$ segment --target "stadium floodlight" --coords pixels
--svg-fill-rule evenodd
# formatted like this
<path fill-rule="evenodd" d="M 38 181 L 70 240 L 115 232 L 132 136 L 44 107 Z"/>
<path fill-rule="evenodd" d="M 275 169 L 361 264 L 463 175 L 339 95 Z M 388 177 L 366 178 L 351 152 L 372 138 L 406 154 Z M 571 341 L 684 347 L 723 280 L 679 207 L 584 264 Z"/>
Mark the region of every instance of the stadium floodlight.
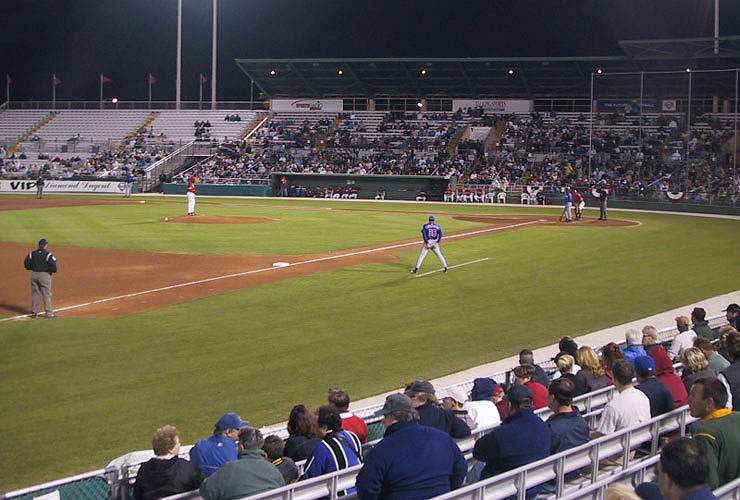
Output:
<path fill-rule="evenodd" d="M 343 69 L 339 68 L 341 69 L 338 69 L 337 74 L 340 76 L 344 75 L 343 74 Z"/>
<path fill-rule="evenodd" d="M 422 109 L 424 105 L 422 101 L 420 99 L 417 103 L 417 107 L 420 109 Z"/>
<path fill-rule="evenodd" d="M 514 75 L 514 71 L 513 69 L 509 69 L 507 73 L 509 74 L 507 75 Z"/>
<path fill-rule="evenodd" d="M 691 68 L 689 67 L 688 67 L 684 70 L 688 73 L 692 72 L 691 71 Z"/>
<path fill-rule="evenodd" d="M 117 104 L 119 101 L 120 100 L 116 97 L 113 97 L 111 100 L 111 101 L 113 104 Z"/>
<path fill-rule="evenodd" d="M 274 76 L 276 75 L 276 71 L 273 69 L 274 70 L 270 70 L 270 76 Z"/>
<path fill-rule="evenodd" d="M 603 72 L 604 71 L 600 68 L 598 68 L 596 72 L 598 74 L 602 74 Z"/>
<path fill-rule="evenodd" d="M 424 76 L 427 74 L 427 70 L 426 69 L 422 69 L 420 72 L 421 75 Z"/>

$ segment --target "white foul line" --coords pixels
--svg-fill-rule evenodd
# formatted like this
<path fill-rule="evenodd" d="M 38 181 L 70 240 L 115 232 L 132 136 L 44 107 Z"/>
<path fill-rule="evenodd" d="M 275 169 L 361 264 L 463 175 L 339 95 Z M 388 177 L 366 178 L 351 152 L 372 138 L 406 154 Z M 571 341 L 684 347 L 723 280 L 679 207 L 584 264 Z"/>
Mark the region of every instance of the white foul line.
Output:
<path fill-rule="evenodd" d="M 155 293 L 215 281 L 282 269 L 287 269 L 291 267 L 371 253 L 417 245 L 420 243 L 415 241 L 347 253 L 320 257 L 292 263 L 287 267 L 271 267 L 252 270 L 208 278 L 151 289 L 92 301 L 80 304 L 55 309 L 55 312 L 80 308 L 148 294 Z M 478 230 L 446 236 L 446 239 L 451 239 L 514 228 L 536 223 L 536 221 L 531 221 L 509 225 Z M 0 318 L 0 322 L 31 317 L 27 314 L 5 318 Z"/>
<path fill-rule="evenodd" d="M 459 264 L 447 267 L 451 269 L 460 267 L 489 260 L 487 256 L 486 258 L 479 259 L 472 261 Z M 441 272 L 445 269 L 437 269 L 435 270 L 420 274 L 416 274 L 415 277 L 418 278 L 430 275 L 436 273 Z"/>

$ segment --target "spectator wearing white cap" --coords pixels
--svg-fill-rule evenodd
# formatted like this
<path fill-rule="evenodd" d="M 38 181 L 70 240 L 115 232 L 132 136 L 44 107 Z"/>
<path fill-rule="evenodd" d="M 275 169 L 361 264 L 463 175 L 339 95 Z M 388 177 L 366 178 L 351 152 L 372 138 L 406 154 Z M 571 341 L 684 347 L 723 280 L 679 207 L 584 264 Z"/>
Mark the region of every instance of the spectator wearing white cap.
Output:
<path fill-rule="evenodd" d="M 465 423 L 469 428 L 474 429 L 476 426 L 475 422 L 471 417 L 468 410 L 464 409 L 464 404 L 468 399 L 464 390 L 457 386 L 452 386 L 438 391 L 443 408 L 451 412 Z"/>
<path fill-rule="evenodd" d="M 472 433 L 469 427 L 452 413 L 438 406 L 438 402 L 433 385 L 428 380 L 416 380 L 407 386 L 405 393 L 411 400 L 419 415 L 420 424 L 436 428 L 444 431 L 454 438 L 460 438 L 469 436 Z"/>

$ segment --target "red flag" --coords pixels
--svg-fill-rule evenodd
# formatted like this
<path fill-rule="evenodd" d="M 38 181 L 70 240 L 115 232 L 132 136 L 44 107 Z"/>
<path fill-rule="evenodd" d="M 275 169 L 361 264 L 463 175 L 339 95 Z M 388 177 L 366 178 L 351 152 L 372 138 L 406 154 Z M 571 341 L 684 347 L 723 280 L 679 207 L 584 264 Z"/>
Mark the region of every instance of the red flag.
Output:
<path fill-rule="evenodd" d="M 206 77 L 201 73 L 200 75 L 201 83 L 206 83 L 208 81 Z"/>
<path fill-rule="evenodd" d="M 107 77 L 103 74 L 101 72 L 101 81 L 104 83 L 110 83 L 113 81 Z"/>
<path fill-rule="evenodd" d="M 149 74 L 149 84 L 152 84 L 157 83 L 157 79 L 151 74 Z"/>
<path fill-rule="evenodd" d="M 53 76 L 53 85 L 55 85 L 55 86 L 60 84 L 63 82 L 60 79 L 55 76 Z"/>
<path fill-rule="evenodd" d="M 11 75 L 6 74 L 6 83 L 8 84 L 12 84 L 13 82 L 10 76 Z"/>

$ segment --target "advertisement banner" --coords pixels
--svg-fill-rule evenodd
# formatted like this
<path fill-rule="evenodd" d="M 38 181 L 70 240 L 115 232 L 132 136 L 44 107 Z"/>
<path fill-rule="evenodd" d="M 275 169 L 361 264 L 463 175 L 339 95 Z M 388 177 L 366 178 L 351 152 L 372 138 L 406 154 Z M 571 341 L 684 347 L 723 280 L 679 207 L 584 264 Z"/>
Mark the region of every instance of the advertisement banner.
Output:
<path fill-rule="evenodd" d="M 485 112 L 494 113 L 531 113 L 534 108 L 533 100 L 518 100 L 496 99 L 453 99 L 452 109 L 455 113 L 458 109 L 482 107 Z"/>
<path fill-rule="evenodd" d="M 312 99 L 308 98 L 306 99 L 273 99 L 271 106 L 272 111 L 277 112 L 343 112 L 343 99 Z"/>
<path fill-rule="evenodd" d="M 677 108 L 677 101 L 674 99 L 667 99 L 669 100 L 664 100 L 662 101 L 663 105 L 662 110 L 668 112 L 675 112 Z"/>
<path fill-rule="evenodd" d="M 119 181 L 79 181 L 59 180 L 46 180 L 44 184 L 44 193 L 109 193 L 122 194 L 124 191 L 124 183 Z M 36 191 L 36 182 L 33 180 L 0 180 L 0 192 L 29 193 Z"/>
<path fill-rule="evenodd" d="M 612 112 L 623 113 L 627 115 L 639 115 L 640 111 L 640 100 L 631 99 L 611 99 L 601 100 L 601 99 L 597 101 L 597 109 L 601 112 Z M 660 112 L 663 108 L 663 101 L 656 99 L 644 99 L 642 102 L 642 106 L 643 112 Z"/>

